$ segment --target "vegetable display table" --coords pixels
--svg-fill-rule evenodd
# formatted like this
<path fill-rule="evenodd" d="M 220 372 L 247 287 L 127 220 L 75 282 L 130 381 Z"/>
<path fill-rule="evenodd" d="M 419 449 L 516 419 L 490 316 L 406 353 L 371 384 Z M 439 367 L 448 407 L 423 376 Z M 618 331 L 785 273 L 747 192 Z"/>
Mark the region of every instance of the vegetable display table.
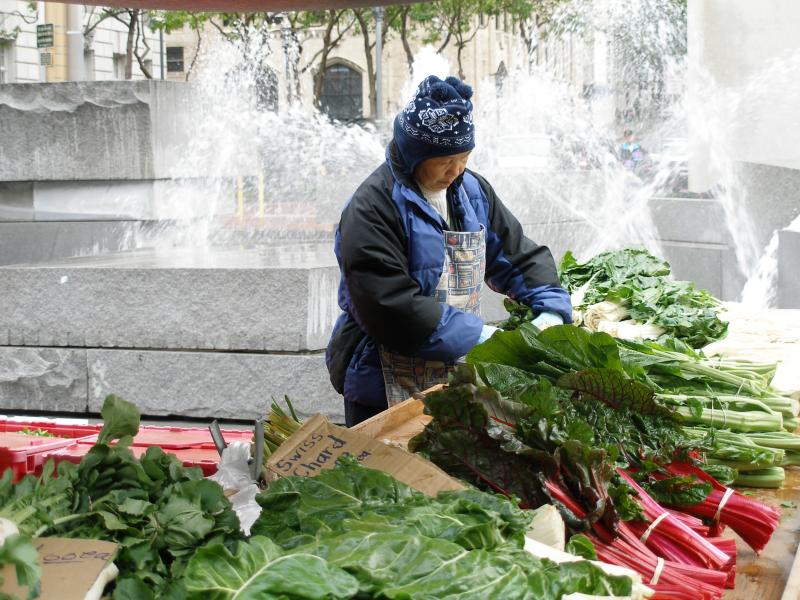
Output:
<path fill-rule="evenodd" d="M 749 489 L 746 493 L 759 500 L 780 508 L 782 516 L 780 525 L 760 556 L 756 554 L 742 541 L 737 539 L 738 554 L 737 559 L 735 589 L 724 592 L 723 600 L 795 600 L 800 598 L 800 558 L 797 562 L 796 574 L 790 582 L 790 576 L 800 541 L 800 468 L 788 468 L 786 472 L 786 477 L 783 488 L 775 490 Z M 431 418 L 423 413 L 423 402 L 413 397 L 357 425 L 352 428 L 374 438 L 407 449 L 408 441 L 424 428 Z M 725 532 L 725 537 L 737 537 L 731 530 Z M 444 386 L 436 386 L 424 392 L 429 393 Z M 787 589 L 787 582 L 793 587 Z"/>
<path fill-rule="evenodd" d="M 737 539 L 738 554 L 737 559 L 735 589 L 725 593 L 723 600 L 794 600 L 800 597 L 800 567 L 795 568 L 797 575 L 789 582 L 800 538 L 800 469 L 790 467 L 786 472 L 786 477 L 783 488 L 776 490 L 752 490 L 752 497 L 781 508 L 781 523 L 762 553 L 759 557 L 742 542 Z"/>

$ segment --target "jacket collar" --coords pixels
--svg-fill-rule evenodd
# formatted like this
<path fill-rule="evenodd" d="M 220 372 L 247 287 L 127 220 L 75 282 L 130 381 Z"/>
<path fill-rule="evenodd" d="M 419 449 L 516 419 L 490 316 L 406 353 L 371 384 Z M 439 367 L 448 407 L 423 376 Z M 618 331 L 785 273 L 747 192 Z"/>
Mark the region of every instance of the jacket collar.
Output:
<path fill-rule="evenodd" d="M 435 216 L 438 222 L 441 218 L 436 210 L 432 208 L 426 200 L 425 200 L 419 185 L 408 170 L 396 146 L 394 139 L 387 144 L 386 153 L 386 161 L 394 179 L 404 187 L 413 192 L 413 194 L 406 194 L 406 197 L 411 199 L 418 205 L 422 207 L 424 211 L 432 216 Z M 460 206 L 463 201 L 460 196 L 459 192 L 463 179 L 463 174 L 452 182 L 447 191 L 448 201 L 448 205 L 451 205 L 451 199 L 456 200 L 452 205 L 456 207 L 457 212 L 463 213 L 463 207 Z"/>

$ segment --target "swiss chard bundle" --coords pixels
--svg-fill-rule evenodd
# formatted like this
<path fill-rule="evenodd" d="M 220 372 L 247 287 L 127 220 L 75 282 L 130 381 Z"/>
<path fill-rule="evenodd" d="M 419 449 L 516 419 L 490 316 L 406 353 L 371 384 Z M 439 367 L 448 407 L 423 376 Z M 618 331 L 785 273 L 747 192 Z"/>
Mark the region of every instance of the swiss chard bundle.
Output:
<path fill-rule="evenodd" d="M 449 388 L 428 395 L 425 400 L 426 411 L 434 417 L 423 432 L 411 440 L 408 449 L 420 451 L 449 473 L 478 485 L 517 499 L 523 507 L 535 508 L 546 503 L 555 504 L 573 533 L 588 530 L 601 519 L 613 531 L 619 518 L 607 490 L 613 471 L 604 450 L 590 447 L 576 440 L 565 439 L 557 445 L 553 444 L 553 431 L 545 433 L 539 448 L 526 445 L 516 434 L 516 419 L 531 418 L 534 413 L 528 407 L 504 400 L 497 391 L 485 386 L 471 366 L 461 366 L 455 371 Z"/>

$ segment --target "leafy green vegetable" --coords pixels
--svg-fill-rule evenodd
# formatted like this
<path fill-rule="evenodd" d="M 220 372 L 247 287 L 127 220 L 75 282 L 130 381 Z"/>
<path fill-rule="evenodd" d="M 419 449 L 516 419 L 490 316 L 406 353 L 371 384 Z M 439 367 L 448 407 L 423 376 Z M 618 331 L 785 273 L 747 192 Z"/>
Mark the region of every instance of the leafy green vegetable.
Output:
<path fill-rule="evenodd" d="M 512 539 L 521 542 L 532 516 L 504 498 L 474 490 L 442 492 L 433 500 L 382 472 L 362 467 L 352 460 L 342 459 L 336 469 L 324 471 L 314 478 L 288 477 L 274 482 L 267 491 L 256 497 L 263 511 L 251 530 L 255 533 L 269 536 L 287 549 L 308 543 L 320 532 L 343 532 L 359 527 L 415 533 L 449 540 L 466 548 L 493 548 Z"/>
<path fill-rule="evenodd" d="M 266 537 L 255 536 L 240 544 L 235 553 L 231 553 L 224 545 L 216 544 L 201 548 L 191 560 L 186 571 L 185 583 L 189 598 L 213 600 L 263 600 L 288 598 L 297 599 L 345 599 L 355 597 L 359 587 L 356 578 L 322 558 L 305 552 L 287 553 Z"/>
<path fill-rule="evenodd" d="M 704 346 L 725 336 L 727 332 L 727 323 L 720 320 L 716 312 L 720 302 L 706 291 L 696 289 L 693 283 L 685 281 L 675 281 L 670 278 L 670 267 L 668 263 L 651 255 L 646 250 L 629 248 L 603 252 L 581 265 L 568 250 L 562 260 L 559 269 L 562 286 L 572 293 L 583 288 L 583 297 L 574 308 L 580 310 L 603 301 L 612 301 L 627 308 L 632 319 L 641 323 L 653 323 L 695 348 Z"/>
<path fill-rule="evenodd" d="M 565 550 L 574 555 L 579 556 L 587 560 L 598 560 L 594 545 L 585 535 L 577 534 L 572 536 L 568 542 L 567 542 Z"/>
<path fill-rule="evenodd" d="M 358 583 L 356 597 L 405 598 L 489 598 L 554 599 L 573 592 L 607 595 L 630 594 L 630 579 L 609 577 L 587 562 L 559 565 L 535 558 L 521 548 L 532 515 L 501 496 L 468 489 L 441 493 L 432 499 L 380 472 L 362 467 L 356 461 L 344 459 L 332 470 L 325 471 L 314 478 L 289 477 L 278 481 L 257 498 L 264 511 L 254 527 L 280 544 L 287 556 L 316 556 L 354 576 Z M 187 568 L 188 581 L 209 562 L 222 563 L 221 554 L 201 549 Z M 237 562 L 233 563 L 238 575 L 251 573 L 260 561 L 242 569 Z M 209 587 L 187 582 L 189 589 L 200 593 Z"/>
<path fill-rule="evenodd" d="M 659 504 L 673 506 L 689 506 L 701 503 L 712 491 L 711 483 L 700 481 L 692 476 L 675 476 L 657 480 L 650 480 L 643 485 L 649 495 L 655 499 Z"/>
<path fill-rule="evenodd" d="M 132 404 L 114 395 L 108 395 L 105 400 L 101 412 L 104 421 L 104 425 L 98 437 L 98 444 L 106 444 L 116 439 L 122 439 L 128 436 L 133 436 L 138 432 L 140 421 L 140 415 L 138 409 Z"/>
<path fill-rule="evenodd" d="M 0 516 L 13 521 L 22 534 L 31 537 L 40 535 L 60 519 L 68 518 L 72 513 L 74 492 L 73 487 L 75 467 L 69 463 L 61 463 L 56 471 L 55 464 L 51 461 L 46 461 L 41 477 L 27 476 L 14 484 L 12 470 L 6 470 L 0 480 Z"/>
<path fill-rule="evenodd" d="M 48 431 L 38 428 L 31 429 L 26 427 L 19 431 L 20 434 L 30 435 L 40 437 L 56 438 L 60 437 Z"/>
<path fill-rule="evenodd" d="M 732 484 L 738 475 L 736 469 L 720 464 L 705 464 L 701 466 L 702 470 L 715 479 L 723 485 L 728 486 Z"/>
<path fill-rule="evenodd" d="M 626 408 L 644 415 L 658 415 L 669 416 L 670 412 L 663 406 L 657 403 L 652 389 L 641 383 L 627 378 L 621 370 L 603 369 L 587 369 L 579 372 L 568 373 L 559 378 L 557 384 L 562 388 L 575 390 L 579 392 L 586 398 L 596 399 L 605 403 L 613 409 Z"/>
<path fill-rule="evenodd" d="M 159 447 L 150 447 L 140 459 L 136 459 L 127 445 L 138 430 L 139 416 L 136 407 L 113 395 L 106 400 L 102 413 L 106 422 L 99 437 L 106 442 L 95 444 L 77 466 L 67 462 L 59 463 L 57 471 L 52 461 L 47 462 L 40 477 L 26 476 L 16 484 L 11 484 L 11 472 L 7 471 L 0 480 L 0 515 L 14 521 L 22 533 L 32 536 L 56 536 L 111 540 L 121 545 L 115 562 L 121 571 L 114 598 L 148 598 L 138 592 L 145 588 L 160 598 L 181 598 L 180 585 L 175 582 L 198 547 L 211 543 L 234 544 L 241 536 L 238 519 L 218 483 L 204 479 L 200 469 L 184 467 L 176 457 L 165 453 Z M 120 444 L 107 445 L 117 438 Z"/>
<path fill-rule="evenodd" d="M 482 385 L 474 385 L 474 368 L 465 365 L 456 369 L 448 388 L 428 395 L 425 400 L 426 410 L 433 418 L 424 431 L 409 442 L 410 449 L 423 451 L 434 462 L 451 474 L 488 489 L 519 499 L 521 506 L 533 508 L 552 502 L 558 509 L 573 532 L 588 529 L 592 523 L 602 519 L 613 530 L 618 519 L 611 502 L 607 501 L 605 486 L 611 475 L 611 468 L 602 449 L 587 446 L 561 435 L 558 443 L 553 443 L 554 431 L 543 432 L 537 446 L 528 445 L 516 435 L 514 429 L 490 419 L 486 408 L 487 398 L 499 393 Z M 579 505 L 568 506 L 559 491 L 564 486 L 570 488 Z"/>

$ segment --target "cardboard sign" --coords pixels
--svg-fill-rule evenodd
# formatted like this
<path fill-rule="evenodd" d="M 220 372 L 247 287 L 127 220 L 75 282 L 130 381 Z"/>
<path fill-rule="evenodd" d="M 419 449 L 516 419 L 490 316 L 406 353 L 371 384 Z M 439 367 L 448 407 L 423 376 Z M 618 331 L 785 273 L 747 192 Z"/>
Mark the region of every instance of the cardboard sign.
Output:
<path fill-rule="evenodd" d="M 33 544 L 38 549 L 40 565 L 42 568 L 41 593 L 38 600 L 84 600 L 89 592 L 97 583 L 106 568 L 113 560 L 119 546 L 115 543 L 97 540 L 56 538 L 33 538 Z M 0 591 L 23 598 L 27 597 L 27 589 L 17 585 L 16 573 L 13 565 L 6 565 L 0 571 L 0 575 L 4 580 Z"/>
<path fill-rule="evenodd" d="M 465 486 L 430 462 L 420 456 L 375 440 L 369 436 L 331 423 L 321 415 L 315 415 L 282 444 L 267 462 L 267 468 L 278 476 L 314 476 L 324 469 L 332 469 L 340 456 L 353 456 L 365 466 L 383 471 L 398 480 L 428 495 L 436 495 L 439 491 L 460 489 Z"/>

